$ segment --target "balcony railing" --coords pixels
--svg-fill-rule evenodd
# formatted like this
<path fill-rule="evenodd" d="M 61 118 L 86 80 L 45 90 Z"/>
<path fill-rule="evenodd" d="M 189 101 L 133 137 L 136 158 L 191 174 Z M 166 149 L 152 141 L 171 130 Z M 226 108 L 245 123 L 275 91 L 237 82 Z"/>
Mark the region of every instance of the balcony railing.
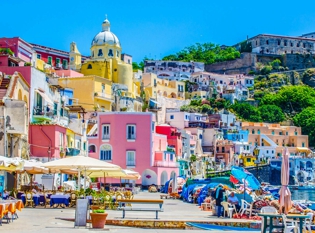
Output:
<path fill-rule="evenodd" d="M 154 163 L 154 167 L 179 167 L 179 163 L 178 162 L 168 161 L 155 161 Z"/>
<path fill-rule="evenodd" d="M 108 100 L 113 101 L 113 99 L 112 95 L 107 94 L 102 92 L 95 92 L 95 94 L 94 94 L 96 98 L 100 98 Z"/>
<path fill-rule="evenodd" d="M 66 152 L 66 156 L 76 156 L 80 154 L 80 150 L 75 148 L 67 148 Z"/>
<path fill-rule="evenodd" d="M 102 139 L 105 140 L 109 140 L 110 139 L 110 135 L 108 134 L 106 134 L 102 136 Z"/>
<path fill-rule="evenodd" d="M 45 107 L 36 106 L 33 110 L 33 120 L 36 122 L 47 121 L 51 121 L 53 120 L 55 115 L 56 115 L 56 111 L 55 110 L 48 107 L 47 106 Z"/>
<path fill-rule="evenodd" d="M 136 166 L 136 162 L 134 161 L 127 161 L 126 164 L 126 166 Z"/>

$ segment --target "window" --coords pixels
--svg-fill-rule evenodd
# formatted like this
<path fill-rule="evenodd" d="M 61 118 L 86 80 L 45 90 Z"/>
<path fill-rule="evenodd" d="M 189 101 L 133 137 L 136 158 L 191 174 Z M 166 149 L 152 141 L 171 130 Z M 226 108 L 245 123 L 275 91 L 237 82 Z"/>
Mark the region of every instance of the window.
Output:
<path fill-rule="evenodd" d="M 103 56 L 103 52 L 102 49 L 99 49 L 98 54 L 99 57 Z"/>
<path fill-rule="evenodd" d="M 81 141 L 79 141 L 81 140 L 77 141 L 77 146 L 76 144 L 77 147 L 75 148 L 80 149 L 81 149 Z"/>
<path fill-rule="evenodd" d="M 134 125 L 127 125 L 127 140 L 135 140 L 136 138 L 136 126 Z"/>
<path fill-rule="evenodd" d="M 202 139 L 202 134 L 200 134 L 199 137 L 199 139 Z"/>
<path fill-rule="evenodd" d="M 116 56 L 119 57 L 119 51 L 116 51 Z M 128 59 L 128 64 L 130 64 L 130 59 Z"/>
<path fill-rule="evenodd" d="M 106 92 L 105 91 L 105 85 L 106 84 L 102 83 L 102 93 Z"/>
<path fill-rule="evenodd" d="M 46 62 L 50 65 L 52 65 L 52 57 L 50 56 L 48 56 L 48 61 Z"/>
<path fill-rule="evenodd" d="M 282 132 L 279 132 L 279 135 L 282 135 Z"/>
<path fill-rule="evenodd" d="M 274 154 L 274 151 L 272 149 L 271 153 Z"/>
<path fill-rule="evenodd" d="M 111 145 L 107 144 L 103 145 L 100 148 L 100 160 L 112 160 L 112 149 Z"/>
<path fill-rule="evenodd" d="M 255 130 L 252 130 L 252 134 L 255 134 Z"/>
<path fill-rule="evenodd" d="M 272 135 L 276 134 L 275 133 L 274 129 L 272 132 Z"/>
<path fill-rule="evenodd" d="M 113 57 L 113 50 L 111 49 L 109 49 L 108 55 L 109 57 Z"/>
<path fill-rule="evenodd" d="M 286 132 L 286 135 L 288 135 L 288 132 Z"/>
<path fill-rule="evenodd" d="M 269 43 L 269 41 L 267 39 L 266 42 L 267 46 Z"/>
<path fill-rule="evenodd" d="M 268 154 L 269 152 L 267 149 L 266 153 Z"/>
<path fill-rule="evenodd" d="M 287 41 L 284 41 L 284 46 L 287 46 Z"/>
<path fill-rule="evenodd" d="M 296 130 L 294 134 L 297 135 L 298 135 L 297 131 Z"/>
<path fill-rule="evenodd" d="M 135 151 L 127 151 L 126 156 L 126 166 L 134 166 L 136 165 L 135 156 Z"/>
<path fill-rule="evenodd" d="M 151 129 L 153 133 L 155 130 L 155 122 L 152 122 L 151 125 Z"/>
<path fill-rule="evenodd" d="M 222 147 L 222 153 L 225 153 L 225 147 Z"/>
<path fill-rule="evenodd" d="M 280 39 L 279 41 L 278 39 L 278 45 L 282 44 L 281 43 Z"/>
<path fill-rule="evenodd" d="M 63 63 L 62 65 L 63 69 L 67 69 L 68 67 L 68 60 L 65 60 L 64 58 Z"/>
<path fill-rule="evenodd" d="M 257 133 L 260 134 L 260 129 L 258 129 Z"/>
<path fill-rule="evenodd" d="M 96 151 L 96 146 L 94 145 L 89 145 L 89 153 L 95 153 Z"/>
<path fill-rule="evenodd" d="M 305 147 L 305 143 L 303 141 L 302 143 L 302 147 Z"/>
<path fill-rule="evenodd" d="M 170 119 L 174 119 L 174 115 L 170 115 Z"/>
<path fill-rule="evenodd" d="M 57 67 L 59 63 L 60 65 L 60 58 L 56 58 L 56 65 Z"/>
<path fill-rule="evenodd" d="M 37 59 L 41 59 L 41 54 L 37 54 Z"/>
<path fill-rule="evenodd" d="M 88 69 L 92 69 L 92 65 L 90 63 L 87 68 Z"/>
<path fill-rule="evenodd" d="M 174 155 L 172 154 L 170 154 L 170 161 L 173 161 L 174 157 Z"/>
<path fill-rule="evenodd" d="M 59 133 L 59 147 L 62 148 L 63 148 L 64 144 L 64 134 L 63 133 Z"/>
<path fill-rule="evenodd" d="M 293 43 L 292 42 L 290 43 L 291 47 L 293 47 Z"/>
<path fill-rule="evenodd" d="M 110 126 L 108 123 L 107 125 L 103 125 L 102 130 L 103 128 L 102 133 L 102 137 L 103 141 L 105 139 L 110 139 Z"/>

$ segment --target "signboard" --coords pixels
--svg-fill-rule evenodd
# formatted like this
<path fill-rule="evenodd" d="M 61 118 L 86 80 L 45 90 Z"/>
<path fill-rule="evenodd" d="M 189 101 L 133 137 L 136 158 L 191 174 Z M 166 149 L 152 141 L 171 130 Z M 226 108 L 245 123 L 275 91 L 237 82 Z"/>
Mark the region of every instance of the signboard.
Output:
<path fill-rule="evenodd" d="M 77 199 L 76 205 L 75 216 L 75 226 L 84 226 L 85 228 L 86 224 L 88 215 L 89 203 L 89 199 Z"/>

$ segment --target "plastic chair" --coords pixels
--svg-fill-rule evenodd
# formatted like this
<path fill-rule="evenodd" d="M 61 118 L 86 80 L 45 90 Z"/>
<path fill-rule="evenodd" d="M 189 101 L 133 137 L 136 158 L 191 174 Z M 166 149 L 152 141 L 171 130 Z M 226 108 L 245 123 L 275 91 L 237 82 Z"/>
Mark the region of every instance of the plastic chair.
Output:
<path fill-rule="evenodd" d="M 224 214 L 223 214 L 225 217 L 225 211 L 228 215 L 228 217 L 232 218 L 234 209 L 236 213 L 236 211 L 235 206 L 227 202 L 221 202 L 221 206 L 222 205 L 224 209 Z"/>
<path fill-rule="evenodd" d="M 291 233 L 293 229 L 294 230 L 298 230 L 299 231 L 297 226 L 291 221 L 287 219 L 286 215 L 283 214 L 282 217 L 283 221 L 284 231 L 282 232 L 287 233 Z"/>
<path fill-rule="evenodd" d="M 310 217 L 308 218 L 306 218 L 304 224 L 303 223 L 303 228 L 305 232 L 308 231 L 310 232 L 308 233 L 312 233 L 311 227 L 312 223 L 313 217 L 314 214 L 312 213 L 308 213 L 306 214 Z"/>
<path fill-rule="evenodd" d="M 271 206 L 265 206 L 267 207 L 262 207 L 261 209 L 261 213 L 267 213 L 274 214 L 278 214 L 278 213 L 277 209 Z M 262 218 L 261 228 L 261 232 L 263 232 L 264 220 L 264 218 Z M 279 223 L 278 218 L 274 223 L 274 225 L 279 225 Z M 268 220 L 267 225 L 270 225 L 270 221 L 269 223 L 270 220 Z"/>
<path fill-rule="evenodd" d="M 10 211 L 12 221 L 13 223 L 14 217 L 15 215 L 15 218 L 17 218 L 16 215 L 16 207 L 14 203 L 10 203 L 8 207 L 8 214 Z"/>
<path fill-rule="evenodd" d="M 239 213 L 241 215 L 242 215 L 247 212 L 249 212 L 249 217 L 251 217 L 252 213 L 253 204 L 248 203 L 248 202 L 243 199 L 241 201 L 241 207 Z"/>

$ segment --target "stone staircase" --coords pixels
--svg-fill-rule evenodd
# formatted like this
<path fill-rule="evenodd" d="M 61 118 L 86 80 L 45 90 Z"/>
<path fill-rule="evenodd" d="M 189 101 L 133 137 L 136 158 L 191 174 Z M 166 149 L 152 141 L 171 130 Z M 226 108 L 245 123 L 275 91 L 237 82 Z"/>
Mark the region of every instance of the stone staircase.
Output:
<path fill-rule="evenodd" d="M 1 101 L 6 94 L 7 92 L 7 89 L 10 83 L 10 79 L 6 78 L 4 78 L 0 80 L 1 81 L 0 88 L 0 99 Z"/>

